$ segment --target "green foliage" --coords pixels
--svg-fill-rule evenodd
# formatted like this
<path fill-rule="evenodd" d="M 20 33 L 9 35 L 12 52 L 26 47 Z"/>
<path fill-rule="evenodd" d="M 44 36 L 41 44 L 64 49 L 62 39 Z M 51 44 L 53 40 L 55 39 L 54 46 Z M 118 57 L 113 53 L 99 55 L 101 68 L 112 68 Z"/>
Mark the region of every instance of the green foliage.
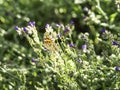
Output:
<path fill-rule="evenodd" d="M 120 0 L 84 0 L 1 0 L 0 3 L 0 89 L 5 90 L 115 90 L 120 90 L 120 77 L 119 79 L 120 73 L 120 33 L 119 29 L 120 27 L 119 20 L 120 4 Z M 71 25 L 70 23 L 71 19 L 73 21 Z M 30 24 L 26 25 L 27 21 Z M 29 21 L 35 21 L 36 23 Z M 19 26 L 24 26 L 20 28 Z M 16 25 L 19 27 L 15 27 Z M 14 26 L 16 30 L 14 30 Z M 16 34 L 17 30 L 18 34 Z"/>

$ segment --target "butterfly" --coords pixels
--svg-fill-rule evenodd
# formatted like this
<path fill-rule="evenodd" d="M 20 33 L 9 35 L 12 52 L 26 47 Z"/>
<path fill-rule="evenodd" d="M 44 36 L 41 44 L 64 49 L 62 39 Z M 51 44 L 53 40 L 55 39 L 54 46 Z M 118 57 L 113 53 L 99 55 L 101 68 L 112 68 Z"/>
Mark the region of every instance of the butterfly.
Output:
<path fill-rule="evenodd" d="M 52 32 L 46 32 L 45 31 L 44 36 L 43 44 L 46 49 L 50 51 L 54 51 L 58 50 L 57 43 L 56 45 L 55 40 L 51 33 Z"/>

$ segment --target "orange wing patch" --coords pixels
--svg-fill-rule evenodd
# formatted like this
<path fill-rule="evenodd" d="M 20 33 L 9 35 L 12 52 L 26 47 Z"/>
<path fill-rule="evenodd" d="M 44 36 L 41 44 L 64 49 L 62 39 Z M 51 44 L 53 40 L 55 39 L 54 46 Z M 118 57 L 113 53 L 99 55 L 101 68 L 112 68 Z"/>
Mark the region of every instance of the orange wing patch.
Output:
<path fill-rule="evenodd" d="M 49 38 L 45 38 L 44 40 L 44 44 L 49 44 L 53 42 L 54 41 Z"/>

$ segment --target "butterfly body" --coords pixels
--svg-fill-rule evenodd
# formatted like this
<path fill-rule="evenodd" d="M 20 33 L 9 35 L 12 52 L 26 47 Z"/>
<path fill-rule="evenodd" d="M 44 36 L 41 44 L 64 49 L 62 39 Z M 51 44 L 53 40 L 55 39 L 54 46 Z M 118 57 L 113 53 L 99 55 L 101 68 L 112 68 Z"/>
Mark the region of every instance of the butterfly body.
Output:
<path fill-rule="evenodd" d="M 56 51 L 57 49 L 57 44 L 55 43 L 55 39 L 53 37 L 51 33 L 47 32 L 45 32 L 44 37 L 44 42 L 43 40 L 44 46 L 45 48 L 51 51 Z"/>
<path fill-rule="evenodd" d="M 44 40 L 44 44 L 49 44 L 53 42 L 54 41 L 49 38 L 45 38 Z"/>

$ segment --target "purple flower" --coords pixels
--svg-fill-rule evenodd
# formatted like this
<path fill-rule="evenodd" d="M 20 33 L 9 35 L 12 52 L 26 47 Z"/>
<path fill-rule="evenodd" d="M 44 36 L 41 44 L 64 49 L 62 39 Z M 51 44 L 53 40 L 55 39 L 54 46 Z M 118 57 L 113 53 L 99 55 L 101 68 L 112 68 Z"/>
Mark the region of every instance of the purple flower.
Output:
<path fill-rule="evenodd" d="M 86 6 L 85 8 L 84 6 L 83 11 L 88 12 L 88 8 Z"/>
<path fill-rule="evenodd" d="M 116 66 L 115 69 L 115 71 L 120 71 L 120 67 Z"/>
<path fill-rule="evenodd" d="M 78 59 L 77 62 L 79 62 L 79 63 L 83 61 L 80 59 Z"/>
<path fill-rule="evenodd" d="M 57 27 L 61 27 L 61 24 L 56 24 Z"/>
<path fill-rule="evenodd" d="M 57 35 L 58 38 L 62 37 L 62 34 L 61 33 Z"/>
<path fill-rule="evenodd" d="M 100 31 L 103 33 L 105 33 L 105 28 L 104 28 Z"/>
<path fill-rule="evenodd" d="M 14 29 L 17 30 L 20 28 L 17 26 L 15 26 Z"/>
<path fill-rule="evenodd" d="M 66 27 L 63 32 L 65 33 L 70 31 L 70 27 Z"/>
<path fill-rule="evenodd" d="M 37 61 L 33 58 L 32 57 L 32 62 L 36 62 Z"/>
<path fill-rule="evenodd" d="M 27 28 L 25 27 L 23 28 L 24 32 L 27 32 Z"/>
<path fill-rule="evenodd" d="M 45 28 L 49 28 L 51 26 L 48 24 L 46 24 Z"/>
<path fill-rule="evenodd" d="M 82 49 L 85 50 L 87 49 L 87 45 L 85 43 L 83 46 L 82 44 Z"/>
<path fill-rule="evenodd" d="M 35 26 L 35 21 L 31 22 L 29 22 L 28 25 L 31 26 Z"/>
<path fill-rule="evenodd" d="M 70 23 L 72 24 L 70 25 L 72 25 L 76 24 L 75 23 L 72 19 Z"/>
<path fill-rule="evenodd" d="M 70 47 L 74 47 L 74 44 L 70 43 L 69 46 Z"/>
<path fill-rule="evenodd" d="M 86 52 L 87 50 L 87 45 L 85 44 L 81 46 L 83 47 L 82 48 L 83 52 Z"/>
<path fill-rule="evenodd" d="M 114 42 L 113 40 L 112 45 L 118 45 L 118 44 L 115 40 Z"/>

